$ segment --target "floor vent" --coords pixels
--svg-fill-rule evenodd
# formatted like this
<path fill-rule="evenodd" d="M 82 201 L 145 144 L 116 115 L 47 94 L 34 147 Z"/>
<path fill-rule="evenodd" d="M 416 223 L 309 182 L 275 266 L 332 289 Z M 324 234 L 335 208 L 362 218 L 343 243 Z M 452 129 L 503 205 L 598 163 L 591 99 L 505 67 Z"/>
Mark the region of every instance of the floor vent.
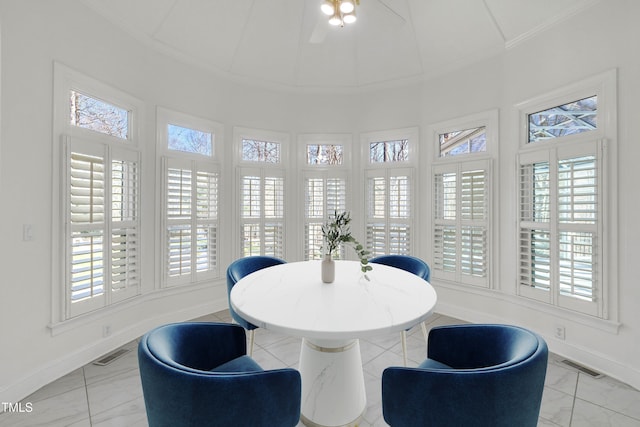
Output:
<path fill-rule="evenodd" d="M 107 354 L 103 357 L 93 362 L 94 365 L 103 366 L 110 364 L 112 362 L 130 351 L 129 349 L 121 348 L 116 350 L 115 350 Z"/>
<path fill-rule="evenodd" d="M 604 376 L 604 375 L 600 373 L 585 367 L 577 363 L 566 359 L 561 362 L 571 367 L 594 378 L 600 378 Z"/>

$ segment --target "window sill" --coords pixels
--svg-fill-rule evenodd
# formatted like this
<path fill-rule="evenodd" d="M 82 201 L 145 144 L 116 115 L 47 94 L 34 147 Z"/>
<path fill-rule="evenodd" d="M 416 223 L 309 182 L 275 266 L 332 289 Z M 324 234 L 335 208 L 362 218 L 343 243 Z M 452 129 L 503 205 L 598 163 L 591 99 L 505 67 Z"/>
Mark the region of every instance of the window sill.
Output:
<path fill-rule="evenodd" d="M 512 294 L 506 294 L 498 290 L 482 288 L 477 286 L 463 285 L 456 282 L 435 279 L 436 284 L 432 283 L 436 289 L 439 287 L 487 297 L 542 313 L 546 315 L 584 325 L 590 328 L 594 328 L 610 334 L 617 335 L 622 324 L 617 321 L 599 318 L 566 309 Z"/>
<path fill-rule="evenodd" d="M 95 323 L 104 318 L 111 317 L 115 314 L 131 309 L 147 302 L 162 298 L 170 297 L 175 295 L 184 294 L 200 290 L 217 285 L 217 280 L 213 281 L 199 282 L 192 285 L 183 285 L 157 289 L 102 308 L 94 311 L 57 322 L 53 322 L 47 325 L 52 337 L 77 329 L 82 326 L 89 324 Z"/>

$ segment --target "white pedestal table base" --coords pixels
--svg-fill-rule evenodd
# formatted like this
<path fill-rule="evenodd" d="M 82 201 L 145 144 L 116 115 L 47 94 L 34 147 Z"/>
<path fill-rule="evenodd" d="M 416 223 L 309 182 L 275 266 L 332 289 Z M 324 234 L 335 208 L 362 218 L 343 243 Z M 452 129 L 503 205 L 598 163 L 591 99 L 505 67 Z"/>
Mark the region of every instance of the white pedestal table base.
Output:
<path fill-rule="evenodd" d="M 358 425 L 366 409 L 366 396 L 359 340 L 313 340 L 304 338 L 302 342 L 299 368 L 302 380 L 302 413 L 301 420 L 307 427 L 353 427 Z"/>

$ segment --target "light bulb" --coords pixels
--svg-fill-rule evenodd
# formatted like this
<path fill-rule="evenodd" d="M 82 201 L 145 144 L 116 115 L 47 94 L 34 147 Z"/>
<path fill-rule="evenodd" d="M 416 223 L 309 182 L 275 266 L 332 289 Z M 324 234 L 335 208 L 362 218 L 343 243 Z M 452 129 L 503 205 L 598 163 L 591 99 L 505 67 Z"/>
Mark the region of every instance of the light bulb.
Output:
<path fill-rule="evenodd" d="M 325 0 L 321 5 L 321 11 L 325 14 L 329 16 L 333 15 L 335 12 L 334 4 L 333 1 L 327 0 Z"/>
<path fill-rule="evenodd" d="M 336 12 L 328 21 L 330 25 L 335 26 L 342 25 L 343 23 L 343 22 L 338 11 L 336 11 Z"/>
<path fill-rule="evenodd" d="M 344 15 L 343 18 L 344 23 L 349 24 L 355 22 L 356 20 L 355 10 L 352 12 Z"/>
<path fill-rule="evenodd" d="M 340 5 L 340 9 L 343 14 L 351 13 L 355 8 L 355 6 L 353 0 L 343 0 Z"/>

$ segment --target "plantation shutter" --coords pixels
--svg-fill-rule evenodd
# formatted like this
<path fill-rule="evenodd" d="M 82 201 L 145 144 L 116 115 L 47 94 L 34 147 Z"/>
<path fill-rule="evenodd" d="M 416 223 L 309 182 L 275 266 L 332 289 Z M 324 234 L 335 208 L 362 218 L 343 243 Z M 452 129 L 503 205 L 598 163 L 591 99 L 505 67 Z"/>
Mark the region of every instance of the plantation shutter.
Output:
<path fill-rule="evenodd" d="M 122 149 L 114 149 L 112 153 L 111 170 L 111 251 L 111 297 L 113 302 L 120 301 L 138 294 L 140 290 L 140 272 L 141 268 L 140 249 L 140 181 L 141 183 L 139 153 Z"/>
<path fill-rule="evenodd" d="M 304 180 L 305 218 L 304 257 L 305 260 L 316 259 L 320 259 L 322 255 L 321 248 L 323 244 L 323 240 L 321 228 L 325 221 L 336 212 L 343 212 L 346 208 L 346 179 L 342 177 L 329 177 L 324 173 L 318 173 L 306 172 Z M 342 250 L 337 254 L 339 258 L 344 256 Z"/>
<path fill-rule="evenodd" d="M 219 174 L 211 165 L 208 169 L 203 165 L 198 165 L 196 176 L 196 225 L 197 229 L 196 236 L 196 269 L 197 279 L 201 279 L 204 276 L 211 274 L 217 275 L 218 271 L 218 249 L 217 245 L 218 239 L 218 188 Z"/>
<path fill-rule="evenodd" d="M 264 195 L 264 255 L 269 255 L 283 258 L 284 240 L 284 178 L 281 176 L 265 176 L 263 193 Z"/>
<path fill-rule="evenodd" d="M 542 152 L 521 156 L 520 161 L 519 182 L 519 195 L 520 217 L 519 244 L 520 255 L 519 280 L 520 285 L 544 292 L 538 294 L 538 298 L 550 303 L 551 275 L 552 256 L 551 239 L 551 173 L 548 153 Z"/>
<path fill-rule="evenodd" d="M 434 277 L 466 284 L 481 286 L 488 286 L 488 256 L 489 252 L 488 235 L 489 213 L 488 215 L 489 199 L 488 183 L 489 179 L 489 161 L 476 161 L 474 162 L 454 163 L 439 165 L 434 168 L 434 197 L 433 264 L 432 268 Z"/>
<path fill-rule="evenodd" d="M 325 219 L 325 202 L 324 179 L 320 177 L 305 177 L 304 183 L 305 217 L 304 260 L 317 259 L 321 258 L 321 253 L 320 249 L 323 244 L 323 239 L 321 229 L 323 223 Z"/>
<path fill-rule="evenodd" d="M 366 193 L 367 203 L 366 245 L 372 256 L 387 254 L 410 254 L 412 247 L 412 170 L 407 168 L 390 168 L 367 171 L 367 189 Z"/>
<path fill-rule="evenodd" d="M 73 317 L 137 295 L 140 291 L 139 224 L 140 161 L 138 152 L 125 149 L 110 150 L 106 145 L 74 140 L 65 136 L 64 141 L 65 198 L 66 258 L 67 307 L 66 311 L 67 317 Z"/>
<path fill-rule="evenodd" d="M 284 205 L 285 201 L 284 194 L 284 174 L 281 170 L 269 169 L 260 169 L 242 168 L 240 172 L 241 176 L 240 181 L 241 204 L 240 209 L 241 231 L 241 244 L 242 256 L 261 255 L 267 255 L 284 258 Z"/>
<path fill-rule="evenodd" d="M 386 201 L 387 185 L 386 178 L 382 172 L 375 171 L 382 176 L 376 176 L 371 172 L 368 173 L 367 182 L 367 214 L 366 237 L 366 245 L 372 257 L 385 254 L 386 248 Z"/>
<path fill-rule="evenodd" d="M 411 251 L 411 183 L 410 172 L 403 173 L 402 171 L 391 171 L 391 175 L 389 178 L 389 211 L 388 254 L 398 254 L 409 255 Z"/>
<path fill-rule="evenodd" d="M 460 197 L 461 203 L 461 228 L 460 232 L 461 240 L 460 261 L 461 275 L 481 279 L 486 277 L 487 273 L 487 199 L 487 170 L 483 169 L 461 170 L 461 193 Z"/>
<path fill-rule="evenodd" d="M 166 217 L 166 252 L 165 259 L 167 284 L 189 283 L 192 269 L 192 235 L 191 218 L 193 183 L 193 175 L 189 162 L 170 158 L 165 160 L 166 167 L 165 171 Z"/>
<path fill-rule="evenodd" d="M 520 189 L 519 248 L 520 253 L 519 282 L 521 295 L 593 315 L 598 313 L 602 258 L 601 243 L 597 236 L 601 236 L 602 176 L 602 143 L 594 141 L 563 145 L 548 151 L 521 154 L 519 162 Z"/>
<path fill-rule="evenodd" d="M 86 147 L 82 152 L 70 143 L 68 149 L 68 216 L 68 269 L 67 278 L 69 298 L 68 316 L 72 317 L 102 307 L 106 304 L 105 289 L 106 268 L 105 263 L 105 187 L 106 183 L 105 158 L 106 154 L 103 147 Z"/>
<path fill-rule="evenodd" d="M 215 165 L 185 159 L 165 158 L 165 198 L 166 220 L 165 249 L 165 274 L 168 285 L 196 282 L 218 274 L 217 255 L 218 215 L 218 184 L 219 174 Z"/>
<path fill-rule="evenodd" d="M 262 255 L 261 209 L 262 203 L 262 181 L 260 171 L 256 173 L 242 176 L 241 181 L 241 240 L 242 256 Z"/>
<path fill-rule="evenodd" d="M 343 211 L 346 209 L 346 179 L 334 177 L 335 178 L 327 178 L 326 183 L 327 205 L 326 209 L 327 213 L 331 213 Z"/>
<path fill-rule="evenodd" d="M 433 263 L 432 268 L 435 276 L 451 280 L 455 280 L 457 268 L 457 169 L 454 165 L 453 170 L 443 170 L 443 168 L 439 168 L 434 177 L 434 193 L 435 197 L 434 204 Z"/>
<path fill-rule="evenodd" d="M 584 156 L 558 160 L 558 194 L 559 236 L 559 277 L 560 295 L 589 300 L 595 300 L 596 274 L 598 265 L 596 261 L 598 253 L 597 241 L 598 201 L 598 178 L 597 161 L 595 155 Z"/>

